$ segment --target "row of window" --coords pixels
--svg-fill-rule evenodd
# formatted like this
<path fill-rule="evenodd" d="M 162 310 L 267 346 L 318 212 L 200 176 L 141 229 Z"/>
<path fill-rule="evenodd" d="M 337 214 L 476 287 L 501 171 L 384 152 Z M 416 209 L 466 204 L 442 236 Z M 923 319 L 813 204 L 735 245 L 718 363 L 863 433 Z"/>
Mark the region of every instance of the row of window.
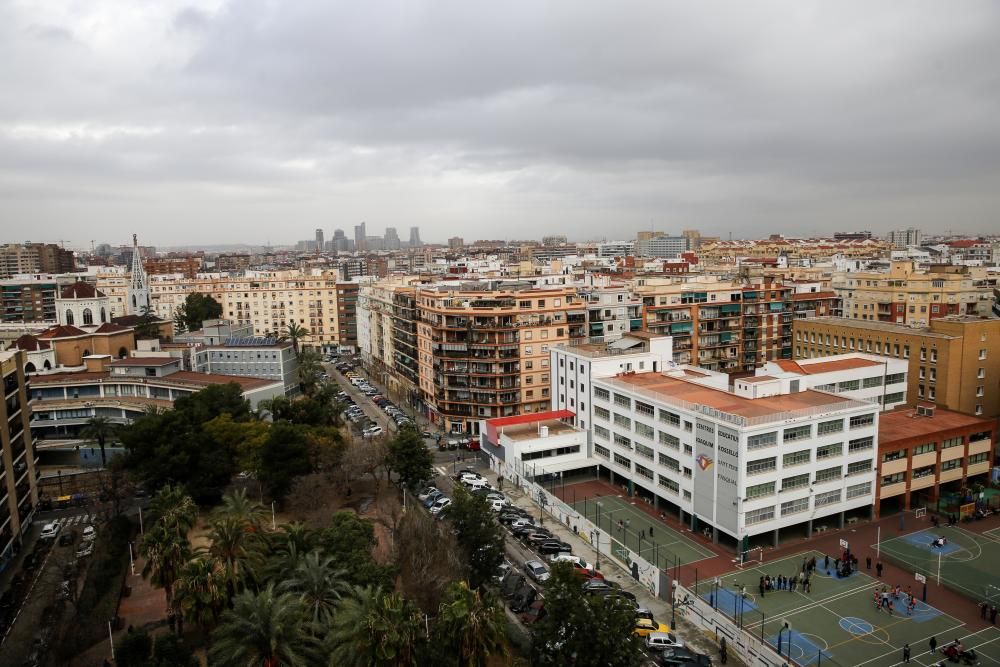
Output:
<path fill-rule="evenodd" d="M 750 525 L 769 521 L 775 518 L 778 506 L 774 505 L 746 512 L 744 519 L 745 525 Z M 810 497 L 806 497 L 792 500 L 780 504 L 780 515 L 783 517 L 808 511 L 810 506 Z M 813 500 L 813 507 L 817 509 L 822 507 L 841 502 L 842 498 L 842 489 L 837 489 L 832 491 L 816 494 Z M 848 500 L 859 497 L 870 495 L 872 490 L 871 481 L 847 487 L 845 496 Z"/>
<path fill-rule="evenodd" d="M 746 465 L 746 474 L 749 476 L 777 471 L 777 457 L 769 457 L 748 461 Z M 806 464 L 811 462 L 811 450 L 794 451 L 783 455 L 782 462 L 784 468 Z M 866 460 L 848 464 L 848 475 L 856 474 L 872 470 L 873 466 L 873 460 Z M 874 444 L 870 443 L 864 448 L 872 448 Z M 860 451 L 860 449 L 851 451 Z"/>

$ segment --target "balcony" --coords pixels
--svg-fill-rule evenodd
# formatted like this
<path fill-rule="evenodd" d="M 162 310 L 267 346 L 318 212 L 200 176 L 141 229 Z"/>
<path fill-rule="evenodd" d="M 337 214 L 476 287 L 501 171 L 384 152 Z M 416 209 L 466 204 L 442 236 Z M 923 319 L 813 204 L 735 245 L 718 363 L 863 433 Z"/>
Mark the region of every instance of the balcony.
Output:
<path fill-rule="evenodd" d="M 883 499 L 903 494 L 907 489 L 905 481 L 894 482 L 894 483 L 882 486 L 880 490 L 879 498 Z M 933 477 L 931 477 L 931 478 L 933 482 Z"/>

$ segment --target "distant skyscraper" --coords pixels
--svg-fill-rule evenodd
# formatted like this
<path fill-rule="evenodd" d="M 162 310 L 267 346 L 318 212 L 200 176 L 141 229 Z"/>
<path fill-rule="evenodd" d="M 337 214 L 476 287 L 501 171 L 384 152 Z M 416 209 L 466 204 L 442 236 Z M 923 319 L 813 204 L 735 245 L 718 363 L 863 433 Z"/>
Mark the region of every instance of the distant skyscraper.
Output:
<path fill-rule="evenodd" d="M 355 247 L 356 251 L 363 251 L 367 249 L 366 242 L 367 237 L 366 234 L 366 223 L 362 222 L 361 224 L 354 227 Z"/>
<path fill-rule="evenodd" d="M 316 250 L 318 252 L 322 252 L 324 249 L 324 233 L 322 228 L 318 228 L 315 230 Z"/>
<path fill-rule="evenodd" d="M 420 238 L 419 227 L 415 226 L 410 227 L 409 241 L 409 245 L 411 248 L 415 247 L 419 247 L 423 245 L 423 244 Z"/>
<path fill-rule="evenodd" d="M 401 246 L 401 242 L 395 227 L 386 227 L 384 235 L 384 240 L 383 247 L 387 250 L 398 250 Z"/>
<path fill-rule="evenodd" d="M 897 249 L 904 249 L 909 246 L 915 246 L 920 244 L 921 238 L 921 231 L 913 228 L 894 230 L 888 233 L 886 240 L 892 244 Z"/>
<path fill-rule="evenodd" d="M 449 238 L 448 242 L 449 248 L 455 250 L 461 250 L 464 246 L 464 238 L 456 236 Z"/>
<path fill-rule="evenodd" d="M 333 251 L 338 252 L 347 252 L 350 248 L 350 240 L 346 238 L 344 231 L 341 229 L 335 229 L 333 238 L 331 242 Z"/>

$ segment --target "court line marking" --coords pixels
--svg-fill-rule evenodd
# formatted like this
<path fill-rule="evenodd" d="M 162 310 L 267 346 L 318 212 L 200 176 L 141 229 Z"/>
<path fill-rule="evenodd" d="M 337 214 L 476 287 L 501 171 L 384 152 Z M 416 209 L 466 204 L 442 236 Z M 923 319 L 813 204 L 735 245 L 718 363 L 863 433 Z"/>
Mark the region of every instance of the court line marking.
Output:
<path fill-rule="evenodd" d="M 895 647 L 893 651 L 888 652 L 862 663 L 860 663 L 855 667 L 860 667 L 873 661 L 878 660 L 887 656 L 894 652 L 901 651 L 902 647 Z M 932 653 L 929 651 L 925 651 L 915 656 L 911 655 L 911 662 L 929 655 L 938 655 L 938 653 Z M 948 630 L 941 633 L 937 633 L 926 636 L 910 644 L 912 645 L 918 642 L 923 643 L 931 637 L 935 636 L 938 634 L 949 634 L 954 628 L 952 630 Z M 965 640 L 992 628 L 985 628 L 960 638 L 963 640 Z M 978 648 L 998 640 L 1000 636 L 999 636 L 970 648 Z M 894 667 L 897 665 L 906 664 L 901 661 L 894 664 L 890 667 Z M 939 661 L 934 658 L 935 665 Z M 964 623 L 962 625 L 956 627 L 964 627 Z"/>
<path fill-rule="evenodd" d="M 641 519 L 646 526 L 660 527 L 676 536 L 673 541 L 666 543 L 643 537 L 644 541 L 654 542 L 664 549 L 673 544 L 680 544 L 693 551 L 702 558 L 684 562 L 685 565 L 720 556 L 716 553 L 711 551 L 687 537 L 677 529 L 662 522 L 658 522 L 631 504 L 616 496 L 602 496 L 598 498 L 612 499 L 610 504 L 618 506 L 614 509 L 604 510 L 602 504 L 601 519 L 606 515 L 613 515 L 618 512 L 625 512 L 637 520 Z M 578 507 L 580 501 L 574 504 L 569 504 L 574 511 L 578 512 L 590 520 L 596 520 L 596 513 L 592 514 L 595 518 L 591 519 L 591 513 Z M 585 509 L 589 511 L 589 505 L 604 501 L 587 499 L 587 505 Z M 631 527 L 627 528 L 635 534 L 639 532 Z M 613 538 L 615 533 L 611 533 Z"/>
<path fill-rule="evenodd" d="M 919 643 L 924 644 L 931 637 L 939 635 L 945 635 L 949 634 L 955 630 L 966 626 L 962 623 L 947 630 L 932 633 L 910 643 L 911 647 Z M 860 667 L 884 658 L 892 653 L 901 651 L 902 647 L 889 644 L 892 650 L 855 665 L 855 667 Z M 929 650 L 917 656 L 911 656 L 911 661 L 916 657 L 932 653 Z"/>

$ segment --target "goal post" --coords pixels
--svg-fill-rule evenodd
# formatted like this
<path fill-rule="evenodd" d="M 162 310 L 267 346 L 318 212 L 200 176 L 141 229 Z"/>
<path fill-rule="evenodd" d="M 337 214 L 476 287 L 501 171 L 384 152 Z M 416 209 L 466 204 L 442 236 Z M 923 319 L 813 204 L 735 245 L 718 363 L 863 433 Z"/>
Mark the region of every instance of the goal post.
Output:
<path fill-rule="evenodd" d="M 748 567 L 755 567 L 763 562 L 763 547 L 754 547 L 741 552 L 733 561 L 738 568 Z"/>

